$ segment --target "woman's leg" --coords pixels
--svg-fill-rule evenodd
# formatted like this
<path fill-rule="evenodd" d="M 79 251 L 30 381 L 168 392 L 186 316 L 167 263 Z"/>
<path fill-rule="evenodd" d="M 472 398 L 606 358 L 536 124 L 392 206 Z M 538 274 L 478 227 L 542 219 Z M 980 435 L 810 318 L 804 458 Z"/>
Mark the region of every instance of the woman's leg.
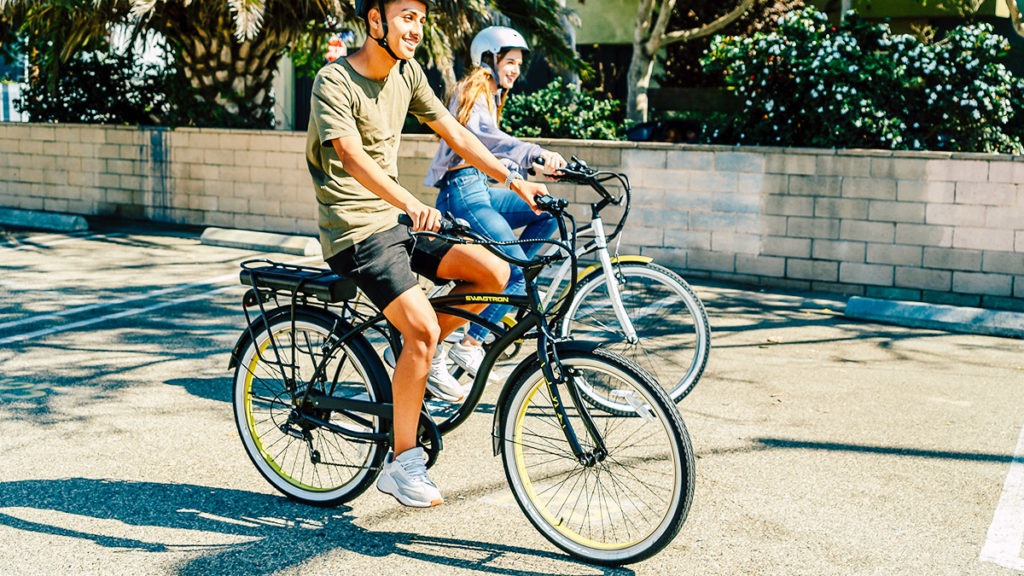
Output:
<path fill-rule="evenodd" d="M 544 212 L 537 214 L 514 192 L 508 189 L 491 187 L 490 192 L 490 202 L 493 209 L 503 216 L 511 229 L 524 228 L 519 235 L 519 240 L 527 240 L 548 239 L 553 237 L 557 230 L 558 222 L 551 214 Z M 544 248 L 545 244 L 541 242 L 533 242 L 520 245 L 527 258 L 531 258 Z"/>
<path fill-rule="evenodd" d="M 443 179 L 437 207 L 442 206 L 454 216 L 466 220 L 474 230 L 494 240 L 503 241 L 515 240 L 516 236 L 504 212 L 497 210 L 492 204 L 496 192 L 503 190 L 488 187 L 486 176 L 474 169 L 463 169 Z M 510 214 L 517 227 L 531 220 L 539 220 L 526 203 L 513 192 L 504 190 L 512 195 L 514 199 L 498 193 L 501 207 Z M 509 306 L 491 305 L 480 316 L 496 325 L 509 310 Z M 521 270 L 513 265 L 510 277 L 510 284 L 517 291 L 506 293 L 523 294 L 523 279 Z M 475 341 L 482 341 L 489 333 L 483 327 L 473 324 L 467 332 L 468 336 Z M 519 245 L 500 246 L 500 250 L 516 258 L 526 259 L 527 255 Z"/>

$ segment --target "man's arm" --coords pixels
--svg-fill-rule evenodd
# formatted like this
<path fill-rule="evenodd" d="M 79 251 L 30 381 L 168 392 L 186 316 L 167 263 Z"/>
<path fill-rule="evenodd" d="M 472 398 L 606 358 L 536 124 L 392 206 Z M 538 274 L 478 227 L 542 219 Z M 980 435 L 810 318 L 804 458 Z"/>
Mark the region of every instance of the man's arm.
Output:
<path fill-rule="evenodd" d="M 357 136 L 333 139 L 331 143 L 346 171 L 370 191 L 408 214 L 414 223 L 413 229 L 418 231 L 423 230 L 435 231 L 439 229 L 441 216 L 439 211 L 422 203 L 411 193 L 387 175 L 373 159 L 365 152 L 361 139 Z"/>
<path fill-rule="evenodd" d="M 505 182 L 510 170 L 485 147 L 475 135 L 463 126 L 452 115 L 446 115 L 427 124 L 464 160 L 498 182 Z M 510 183 L 510 188 L 518 194 L 534 211 L 540 213 L 533 198 L 538 195 L 544 195 L 548 193 L 545 185 L 541 183 L 530 182 L 524 179 L 518 179 Z"/>

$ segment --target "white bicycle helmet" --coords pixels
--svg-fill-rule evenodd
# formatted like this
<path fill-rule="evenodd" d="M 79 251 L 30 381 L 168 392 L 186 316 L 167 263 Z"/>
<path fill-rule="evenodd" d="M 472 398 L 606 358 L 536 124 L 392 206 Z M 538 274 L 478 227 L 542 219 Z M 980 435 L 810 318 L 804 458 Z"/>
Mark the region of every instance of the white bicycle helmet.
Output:
<path fill-rule="evenodd" d="M 502 26 L 490 26 L 480 31 L 473 39 L 470 49 L 471 61 L 474 66 L 486 66 L 492 73 L 497 74 L 492 66 L 496 66 L 499 53 L 512 49 L 519 49 L 523 51 L 524 60 L 530 48 L 522 35 L 514 29 Z M 486 54 L 492 54 L 491 63 L 484 62 L 482 57 Z"/>

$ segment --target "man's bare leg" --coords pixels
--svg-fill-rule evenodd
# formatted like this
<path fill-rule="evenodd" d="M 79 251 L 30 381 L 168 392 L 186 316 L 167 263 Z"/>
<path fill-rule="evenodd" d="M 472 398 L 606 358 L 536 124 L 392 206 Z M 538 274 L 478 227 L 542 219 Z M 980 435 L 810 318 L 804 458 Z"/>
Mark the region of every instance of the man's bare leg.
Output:
<path fill-rule="evenodd" d="M 394 454 L 397 455 L 416 446 L 416 436 L 428 370 L 438 342 L 464 323 L 465 319 L 449 315 L 437 315 L 419 286 L 408 289 L 385 308 L 384 314 L 403 336 L 402 350 L 396 361 L 392 385 L 394 408 Z M 456 293 L 479 292 L 501 292 L 507 282 L 509 270 L 507 263 L 480 247 L 460 245 L 452 248 L 439 264 L 438 276 L 462 280 L 452 291 Z M 481 311 L 487 304 L 466 306 L 475 313 Z"/>

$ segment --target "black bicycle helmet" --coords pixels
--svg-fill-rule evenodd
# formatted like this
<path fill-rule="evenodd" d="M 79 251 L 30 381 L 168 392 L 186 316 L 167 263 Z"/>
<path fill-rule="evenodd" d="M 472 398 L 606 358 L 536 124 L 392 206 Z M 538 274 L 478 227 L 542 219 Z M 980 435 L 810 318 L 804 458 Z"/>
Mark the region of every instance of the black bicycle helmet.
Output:
<path fill-rule="evenodd" d="M 357 17 L 366 21 L 370 9 L 376 5 L 381 13 L 384 14 L 384 6 L 388 0 L 356 0 L 355 4 Z M 430 9 L 434 8 L 437 3 L 433 0 L 420 0 Z"/>

